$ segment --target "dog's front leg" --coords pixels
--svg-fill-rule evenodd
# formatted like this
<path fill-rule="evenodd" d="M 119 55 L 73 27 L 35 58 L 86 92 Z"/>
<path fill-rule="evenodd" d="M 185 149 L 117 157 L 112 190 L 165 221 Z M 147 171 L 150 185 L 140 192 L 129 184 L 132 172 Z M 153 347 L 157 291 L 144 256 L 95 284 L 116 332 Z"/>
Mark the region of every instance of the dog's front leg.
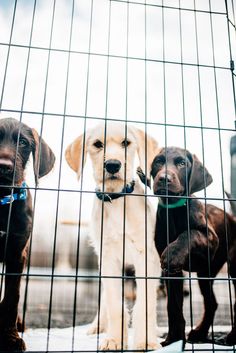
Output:
<path fill-rule="evenodd" d="M 135 272 L 136 274 L 137 292 L 136 303 L 134 309 L 133 315 L 134 337 L 134 348 L 140 350 L 156 349 L 161 346 L 157 343 L 156 303 L 157 297 L 157 276 L 158 260 L 154 245 L 153 244 L 153 249 L 148 252 L 146 262 L 145 259 L 145 251 L 136 253 L 134 257 Z"/>
<path fill-rule="evenodd" d="M 122 279 L 120 278 L 121 274 L 121 265 L 116 253 L 112 253 L 111 249 L 107 249 L 107 252 L 104 246 L 103 252 L 104 254 L 101 264 L 101 270 L 103 290 L 104 300 L 106 302 L 107 316 L 107 333 L 106 337 L 102 342 L 100 346 L 100 350 L 114 350 L 127 349 L 128 334 L 127 329 L 127 315 L 124 301 L 124 297 L 122 291 Z"/>
<path fill-rule="evenodd" d="M 22 274 L 26 258 L 24 254 L 19 254 L 11 253 L 7 255 L 6 264 L 5 290 L 4 297 L 0 305 L 0 351 L 25 351 L 26 347 L 24 341 L 19 336 L 17 328 L 18 309 L 18 305 L 20 294 L 20 290 L 21 274 Z"/>
<path fill-rule="evenodd" d="M 201 257 L 201 261 L 205 261 L 206 265 L 212 259 L 218 246 L 218 238 L 214 231 L 205 229 L 204 232 L 196 229 L 193 229 L 188 232 L 186 231 L 180 234 L 177 239 L 169 244 L 163 252 L 161 256 L 161 266 L 163 270 L 168 271 L 168 273 L 177 273 L 182 271 L 186 264 L 188 267 L 188 258 L 189 254 Z M 192 263 L 191 258 L 190 256 L 190 260 Z"/>
<path fill-rule="evenodd" d="M 106 332 L 107 330 L 107 312 L 106 301 L 104 291 L 102 291 L 101 294 L 101 298 L 99 304 L 100 307 L 97 313 L 95 318 L 91 324 L 87 332 L 88 335 L 91 335 Z"/>
<path fill-rule="evenodd" d="M 25 351 L 26 347 L 23 339 L 19 336 L 17 327 L 18 311 L 18 306 L 20 295 L 20 287 L 21 277 L 25 264 L 27 256 L 27 247 L 26 243 L 28 236 L 20 234 L 15 236 L 11 235 L 9 237 L 6 253 L 6 257 L 5 261 L 6 265 L 5 286 L 5 290 L 3 299 L 0 305 L 0 350 L 9 352 L 16 351 Z"/>
<path fill-rule="evenodd" d="M 173 275 L 166 272 L 166 277 L 174 277 L 170 279 L 166 279 L 167 302 L 168 320 L 168 334 L 166 338 L 162 343 L 163 347 L 181 339 L 185 342 L 185 320 L 183 314 L 183 279 L 180 278 L 183 277 L 182 271 Z"/>

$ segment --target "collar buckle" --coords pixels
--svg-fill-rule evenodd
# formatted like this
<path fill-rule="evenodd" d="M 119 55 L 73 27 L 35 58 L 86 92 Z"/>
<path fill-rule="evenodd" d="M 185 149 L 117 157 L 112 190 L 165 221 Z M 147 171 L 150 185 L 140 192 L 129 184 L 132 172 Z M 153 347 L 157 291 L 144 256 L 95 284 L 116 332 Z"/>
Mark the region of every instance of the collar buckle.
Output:
<path fill-rule="evenodd" d="M 19 192 L 9 195 L 7 195 L 0 199 L 0 205 L 5 205 L 13 203 L 16 200 L 26 200 L 27 198 L 27 192 L 26 188 L 27 186 L 25 182 L 23 182 L 21 186 L 21 189 L 19 189 Z"/>
<path fill-rule="evenodd" d="M 6 195 L 5 198 L 5 204 L 9 204 L 13 203 L 15 199 L 13 195 Z"/>
<path fill-rule="evenodd" d="M 109 199 L 107 201 L 111 203 L 112 203 L 112 199 L 110 195 L 108 194 L 106 194 L 106 197 Z"/>

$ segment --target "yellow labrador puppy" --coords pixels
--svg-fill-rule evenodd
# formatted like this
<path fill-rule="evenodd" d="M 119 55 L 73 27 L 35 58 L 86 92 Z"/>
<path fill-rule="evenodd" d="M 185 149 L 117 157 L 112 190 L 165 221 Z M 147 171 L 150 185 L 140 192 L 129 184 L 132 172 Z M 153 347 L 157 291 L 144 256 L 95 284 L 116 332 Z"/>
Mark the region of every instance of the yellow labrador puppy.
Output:
<path fill-rule="evenodd" d="M 106 331 L 106 337 L 100 345 L 100 350 L 118 350 L 127 348 L 127 339 L 128 322 L 122 287 L 122 276 L 124 264 L 134 264 L 135 270 L 137 287 L 136 302 L 133 313 L 134 349 L 155 349 L 159 347 L 156 335 L 156 294 L 158 259 L 154 241 L 155 213 L 149 200 L 145 195 L 144 187 L 137 176 L 135 165 L 135 155 L 139 157 L 140 166 L 147 176 L 150 172 L 151 163 L 158 150 L 157 142 L 141 130 L 133 126 L 128 126 L 124 123 L 108 122 L 103 122 L 79 137 L 66 148 L 66 159 L 69 165 L 77 174 L 79 179 L 88 152 L 92 162 L 94 177 L 97 186 L 93 207 L 90 234 L 95 250 L 98 256 L 103 288 L 100 311 L 92 324 L 89 334 Z M 144 279 L 149 277 L 153 279 Z"/>

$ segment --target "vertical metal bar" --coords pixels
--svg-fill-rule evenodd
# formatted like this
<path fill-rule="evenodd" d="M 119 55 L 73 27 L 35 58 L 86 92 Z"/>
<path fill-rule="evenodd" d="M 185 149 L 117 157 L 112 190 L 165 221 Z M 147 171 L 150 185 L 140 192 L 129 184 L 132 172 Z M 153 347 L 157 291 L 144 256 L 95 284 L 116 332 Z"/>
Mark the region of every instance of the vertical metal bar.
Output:
<path fill-rule="evenodd" d="M 166 58 L 165 37 L 165 13 L 164 0 L 162 0 L 162 38 L 163 48 L 162 52 L 163 72 L 163 89 L 164 111 L 164 127 L 165 145 L 165 149 L 167 148 L 167 98 L 166 77 Z M 169 215 L 168 206 L 166 209 L 166 222 L 167 230 L 166 228 L 167 234 L 167 247 L 169 246 L 170 242 L 169 218 Z M 166 281 L 165 274 L 163 278 L 165 280 L 167 293 L 170 291 L 169 286 L 169 281 Z M 167 207 L 169 202 L 168 192 L 168 188 L 166 188 L 166 195 L 165 193 Z M 167 252 L 168 270 L 168 277 L 170 276 L 169 273 L 169 251 Z M 165 150 L 165 159 L 167 163 L 167 151 Z M 166 162 L 165 172 L 167 175 L 167 164 Z"/>
<path fill-rule="evenodd" d="M 9 59 L 10 55 L 11 44 L 14 26 L 15 21 L 16 9 L 17 4 L 17 0 L 15 0 L 14 8 L 13 12 L 12 23 L 11 28 L 9 41 L 8 48 L 6 63 L 3 80 L 2 90 L 1 94 L 0 103 L 0 109 L 1 111 L 3 99 L 5 88 L 6 79 L 7 75 Z M 4 260 L 6 256 L 7 242 L 9 233 L 10 219 L 11 214 L 12 204 L 10 204 L 9 209 L 9 211 L 7 223 L 7 236 L 6 243 L 4 249 L 4 254 L 3 258 Z M 4 261 L 3 263 L 1 273 L 0 293 L 0 300 L 2 296 L 3 284 L 5 267 Z M 15 172 L 15 164 L 14 166 L 14 174 Z M 14 181 L 14 176 L 13 179 Z"/>
<path fill-rule="evenodd" d="M 197 15 L 196 10 L 194 14 L 195 34 L 196 33 L 195 39 L 196 41 L 197 63 L 198 64 L 197 68 L 198 76 L 198 85 L 199 97 L 200 113 L 200 117 L 201 139 L 202 149 L 203 161 L 203 165 L 205 168 L 205 160 L 204 139 L 204 126 L 203 121 L 202 100 L 201 79 L 201 74 L 199 64 L 200 63 L 199 56 L 199 47 L 198 30 L 198 26 Z M 208 276 L 211 277 L 211 272 L 210 253 L 209 247 L 208 228 L 208 220 L 206 208 L 207 204 L 206 193 L 206 188 L 204 188 L 204 199 L 205 217 L 206 221 L 207 237 L 208 259 Z M 214 336 L 214 328 L 212 324 L 212 339 Z M 212 345 L 213 352 L 215 352 L 214 342 L 213 340 Z M 209 285 L 211 293 L 212 293 L 211 286 L 211 282 L 209 279 Z M 196 0 L 194 0 L 194 9 L 195 11 L 196 9 Z M 206 185 L 205 172 L 204 173 L 204 185 Z"/>
<path fill-rule="evenodd" d="M 83 196 L 83 191 L 84 169 L 84 164 L 86 156 L 85 157 L 86 151 L 85 152 L 86 137 L 87 115 L 88 98 L 90 70 L 91 46 L 92 31 L 93 13 L 93 0 L 91 0 L 90 17 L 89 35 L 88 46 L 87 74 L 86 81 L 86 92 L 85 103 L 84 122 L 84 126 L 82 146 L 81 170 L 80 181 L 80 191 L 81 189 L 80 196 L 79 206 L 78 221 L 78 237 L 76 253 L 76 262 L 75 285 L 74 292 L 73 315 L 73 323 L 72 346 L 72 350 L 74 351 L 75 330 L 76 320 L 77 295 L 78 276 L 79 266 L 80 239 L 81 221 L 82 208 Z M 71 50 L 71 46 L 72 34 L 73 23 L 71 23 L 70 38 L 70 46 L 69 50 Z M 74 0 L 73 1 L 73 17 L 74 15 Z M 68 69 L 69 67 L 69 61 L 68 63 Z"/>
<path fill-rule="evenodd" d="M 228 275 L 227 281 L 229 293 L 230 314 L 231 318 L 231 323 L 233 327 L 233 306 L 232 302 L 231 285 L 229 269 L 230 264 L 229 261 L 229 245 L 228 230 L 226 216 L 226 208 L 224 195 L 225 195 L 224 185 L 225 185 L 224 179 L 223 166 L 222 145 L 221 134 L 221 130 L 220 117 L 219 106 L 218 93 L 217 78 L 215 58 L 215 51 L 214 38 L 213 23 L 211 9 L 211 0 L 209 0 L 210 19 L 211 33 L 212 56 L 213 64 L 214 79 L 215 91 L 215 95 L 217 114 L 217 119 L 218 137 L 219 141 L 220 159 L 219 157 L 220 163 L 221 175 L 222 199 L 223 203 L 224 219 L 224 225 L 226 236 L 226 240 L 227 262 L 227 277 Z"/>
<path fill-rule="evenodd" d="M 54 0 L 53 3 L 53 10 L 51 23 L 50 36 L 48 51 L 47 65 L 45 81 L 44 88 L 43 107 L 42 108 L 42 122 L 41 126 L 40 137 L 42 134 L 43 125 L 45 110 L 46 103 L 47 89 L 49 72 L 49 68 L 51 55 L 52 37 L 53 36 L 54 22 L 55 14 L 56 0 Z M 47 335 L 47 339 L 46 350 L 48 351 L 49 344 L 50 330 L 51 313 L 52 299 L 53 287 L 53 283 L 52 278 L 53 274 L 52 272 L 51 279 L 50 295 L 49 300 L 49 308 L 48 321 L 47 328 L 48 330 Z M 36 203 L 36 196 L 35 198 L 35 205 Z M 39 151 L 39 156 L 40 154 L 40 149 Z M 52 271 L 53 273 L 53 268 Z"/>
<path fill-rule="evenodd" d="M 122 245 L 122 273 L 121 271 L 122 279 L 122 329 L 122 350 L 124 350 L 124 336 L 123 338 L 125 319 L 124 321 L 125 299 L 125 282 L 124 277 L 126 273 L 125 272 L 125 258 L 126 252 L 125 253 L 126 240 L 125 238 L 126 234 L 126 196 L 124 195 L 123 218 L 123 225 L 122 238 L 123 236 Z M 129 70 L 129 58 L 128 60 L 129 52 L 129 41 L 130 19 L 130 7 L 129 3 L 127 3 L 126 10 L 126 78 L 125 95 L 126 99 L 125 104 L 125 139 L 127 139 L 127 133 L 128 127 L 127 123 L 128 113 L 128 92 L 129 82 L 128 78 Z M 125 145 L 125 158 L 124 181 L 124 188 L 126 184 L 127 174 L 127 148 Z"/>
<path fill-rule="evenodd" d="M 146 349 L 148 349 L 148 281 L 147 260 L 147 253 L 148 255 L 147 248 L 147 231 L 148 233 L 147 224 L 148 220 L 147 219 L 147 206 L 148 208 L 147 201 L 148 201 L 147 196 L 147 184 L 146 182 L 144 186 L 145 210 L 145 280 L 145 293 L 145 310 L 146 332 Z M 147 165 L 147 102 L 148 98 L 147 93 L 147 7 L 146 0 L 145 0 L 144 5 L 144 9 L 145 41 L 144 45 L 145 47 L 144 69 L 145 71 L 145 84 L 144 82 L 145 88 L 145 152 L 145 175 L 149 177 L 149 173 Z M 156 279 L 152 279 L 150 280 L 154 280 Z"/>
<path fill-rule="evenodd" d="M 181 0 L 179 0 L 179 17 L 180 39 L 180 44 L 181 66 L 181 78 L 182 98 L 183 120 L 184 141 L 185 157 L 186 161 L 187 161 L 186 138 L 187 140 L 186 123 L 185 98 L 184 72 L 183 57 L 183 42 L 182 23 L 182 19 Z M 191 258 L 190 235 L 190 225 L 189 202 L 189 198 L 187 198 L 187 208 L 186 206 L 187 212 L 187 224 L 188 246 L 189 262 L 188 264 L 189 268 L 188 275 L 189 279 L 188 280 L 189 287 L 190 309 L 190 324 L 192 329 L 193 327 L 193 322 L 192 291 L 192 281 L 191 262 Z M 186 178 L 185 182 L 186 186 L 186 190 L 187 196 L 190 196 L 188 179 L 187 168 L 187 163 L 186 164 Z M 192 348 L 193 350 L 193 346 L 192 344 Z"/>
<path fill-rule="evenodd" d="M 22 112 L 24 104 L 25 93 L 28 75 L 28 70 L 30 58 L 30 50 L 32 38 L 34 20 L 35 14 L 36 0 L 34 2 L 34 4 L 32 18 L 30 34 L 28 53 L 27 57 L 26 68 L 26 72 L 24 81 L 22 97 L 20 113 L 20 121 L 22 121 Z M 4 258 L 2 269 L 1 285 L 0 292 L 0 298 L 1 296 L 3 281 L 3 275 L 5 267 L 5 261 L 7 249 L 9 233 L 11 218 L 12 208 L 12 204 L 9 205 L 9 210 L 7 224 L 6 240 L 4 248 L 4 253 L 3 260 Z M 11 196 L 13 193 L 15 184 L 16 166 L 16 162 L 18 153 L 19 145 L 19 141 L 21 129 L 20 128 L 18 132 L 17 139 L 15 157 L 14 165 L 13 178 L 11 193 Z M 4 81 L 4 87 L 5 87 L 6 72 L 5 70 Z M 13 27 L 12 26 L 11 37 L 12 38 Z M 14 19 L 15 17 L 15 10 L 17 9 L 14 9 Z M 9 44 L 9 49 L 8 53 L 10 53 L 10 46 Z M 2 93 L 2 98 L 3 96 L 3 91 Z M 8 58 L 9 60 L 9 55 Z M 4 92 L 4 88 L 3 89 Z"/>
<path fill-rule="evenodd" d="M 58 214 L 60 199 L 60 195 L 61 173 L 63 157 L 64 137 L 66 118 L 67 103 L 68 91 L 68 86 L 70 69 L 71 47 L 72 39 L 72 35 L 74 16 L 74 0 L 72 0 L 71 16 L 70 25 L 69 40 L 67 52 L 68 56 L 67 57 L 65 92 L 64 104 L 63 115 L 62 132 L 61 137 L 61 144 L 59 164 L 59 175 L 57 191 L 57 201 L 56 212 L 55 227 L 54 238 L 53 253 L 52 266 L 54 271 L 55 267 L 55 263 L 57 234 Z M 72 321 L 72 343 L 71 341 L 72 347 L 72 351 L 74 351 L 74 342 L 76 311 L 76 303 L 77 285 L 78 277 L 77 279 L 78 269 L 78 265 L 76 261 L 75 287 L 74 306 Z M 78 258 L 79 250 L 80 230 L 80 226 L 79 228 L 78 240 L 77 247 L 77 260 Z M 53 276 L 52 278 L 52 290 L 51 295 L 53 291 Z M 52 295 L 49 299 L 52 300 Z"/>
<path fill-rule="evenodd" d="M 32 18 L 31 26 L 29 43 L 27 59 L 26 68 L 26 72 L 24 81 L 22 97 L 20 117 L 20 121 L 22 121 L 22 112 L 24 108 L 24 104 L 25 94 L 27 83 L 28 75 L 28 71 L 30 59 L 32 41 L 33 29 L 35 16 L 37 0 L 34 0 L 34 4 Z M 29 275 L 30 261 L 31 253 L 32 235 L 32 231 L 31 234 L 29 246 L 29 251 L 27 268 L 26 277 L 26 281 L 24 297 L 23 310 L 23 319 L 22 317 L 23 326 L 23 328 L 25 324 L 25 320 L 27 305 L 26 305 L 28 293 Z M 18 153 L 18 151 L 20 134 L 20 130 L 18 133 L 16 151 L 16 157 Z M 33 230 L 34 218 L 34 214 L 33 212 L 32 228 Z M 35 190 L 35 198 L 36 196 L 37 190 Z"/>
<path fill-rule="evenodd" d="M 231 192 L 230 190 L 231 195 L 230 195 L 233 199 L 236 199 L 236 182 L 235 184 L 236 176 L 236 135 L 234 135 L 231 137 L 230 144 L 231 163 Z M 236 215 L 236 204 L 235 200 L 233 202 L 232 200 L 231 208 L 234 215 Z"/>
<path fill-rule="evenodd" d="M 84 145 L 85 141 L 83 139 L 83 148 L 81 178 L 81 182 L 80 187 L 81 189 L 79 205 L 78 222 L 78 234 L 76 252 L 75 276 L 74 298 L 73 307 L 73 313 L 72 324 L 73 328 L 72 335 L 72 351 L 74 352 L 75 346 L 74 348 L 75 340 L 75 329 L 76 323 L 77 303 L 78 283 L 79 263 L 80 247 L 81 227 L 82 223 L 81 221 L 82 207 L 83 193 L 82 189 L 83 185 L 83 170 L 85 155 Z M 73 30 L 74 5 L 75 7 L 74 0 L 73 0 L 72 18 L 70 32 L 70 41 L 68 59 L 68 68 L 69 70 L 70 59 L 71 49 L 71 45 Z M 88 76 L 86 84 L 88 85 Z M 87 104 L 87 97 L 86 99 L 86 106 Z M 66 114 L 66 108 L 64 113 Z M 84 134 L 86 133 L 84 128 Z M 66 104 L 66 100 L 65 98 L 65 102 Z"/>
<path fill-rule="evenodd" d="M 86 144 L 87 124 L 87 115 L 88 103 L 89 85 L 90 73 L 91 51 L 92 34 L 93 24 L 93 13 L 94 7 L 93 9 L 94 4 L 93 0 L 91 0 L 90 3 L 90 8 L 89 31 L 88 45 L 87 60 L 87 67 L 86 84 L 85 82 L 86 88 L 85 98 L 84 121 L 83 131 L 82 150 L 81 167 L 80 184 L 80 188 L 81 192 L 80 195 L 78 221 L 79 219 L 78 230 L 78 235 L 80 239 L 81 216 L 82 212 L 83 192 L 84 170 L 84 164 L 86 157 L 86 152 L 85 148 Z M 78 241 L 77 245 L 76 262 L 76 279 L 74 297 L 74 309 L 72 310 L 76 311 L 77 295 L 77 283 L 79 259 L 79 252 L 80 248 L 79 243 L 79 238 Z M 73 327 L 75 324 L 75 317 L 74 315 L 73 322 Z M 74 348 L 74 341 L 73 343 L 73 350 Z"/>
<path fill-rule="evenodd" d="M 235 64 L 233 58 L 232 49 L 232 45 L 230 28 L 230 24 L 231 24 L 229 16 L 228 4 L 227 0 L 225 0 L 225 5 L 227 22 L 228 40 L 229 49 L 230 61 L 230 65 L 232 84 L 232 88 L 234 100 L 234 107 L 235 115 L 234 128 L 236 131 L 236 97 L 235 78 L 235 74 L 234 72 L 235 68 Z M 235 38 L 233 39 L 236 39 L 235 23 L 235 19 L 234 4 L 232 0 L 232 8 L 234 20 L 234 28 Z"/>
<path fill-rule="evenodd" d="M 99 340 L 100 322 L 101 305 L 104 305 L 101 300 L 102 298 L 102 259 L 104 231 L 104 207 L 105 209 L 104 198 L 102 201 L 101 224 L 100 234 L 101 236 L 99 260 L 99 277 L 98 300 L 98 326 L 97 345 L 97 349 L 99 349 L 100 344 Z M 111 17 L 111 2 L 109 2 L 108 35 L 107 49 L 108 51 L 107 59 L 106 80 L 106 89 L 105 110 L 105 114 L 104 118 L 105 122 L 104 131 L 104 157 L 103 159 L 105 164 L 106 158 L 106 154 L 107 132 L 107 117 L 108 103 L 109 81 L 109 76 L 110 60 L 109 56 L 110 48 L 110 39 Z M 105 191 L 105 169 L 103 165 L 103 171 L 102 190 L 103 194 Z"/>
<path fill-rule="evenodd" d="M 10 36 L 9 40 L 7 53 L 6 64 L 4 73 L 2 89 L 0 101 L 0 111 L 2 108 L 2 106 L 5 89 L 6 78 L 7 76 L 8 66 L 10 54 L 11 45 L 12 41 L 12 38 L 15 21 L 16 10 L 17 4 L 17 0 L 15 0 L 13 12 L 12 22 L 11 27 Z"/>

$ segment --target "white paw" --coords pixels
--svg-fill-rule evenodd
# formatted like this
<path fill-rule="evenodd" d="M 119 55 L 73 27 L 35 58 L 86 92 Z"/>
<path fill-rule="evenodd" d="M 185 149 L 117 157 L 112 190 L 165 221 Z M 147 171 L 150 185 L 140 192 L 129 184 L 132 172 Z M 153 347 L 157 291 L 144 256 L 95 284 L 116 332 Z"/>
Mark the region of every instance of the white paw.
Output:
<path fill-rule="evenodd" d="M 127 349 L 127 345 L 124 343 L 122 348 L 121 341 L 111 337 L 106 337 L 102 342 L 99 348 L 103 351 L 116 350 L 121 350 L 121 348 L 126 349 Z"/>
<path fill-rule="evenodd" d="M 98 330 L 98 325 L 95 324 L 91 324 L 91 325 L 87 331 L 87 335 L 91 335 L 105 332 L 105 327 L 103 325 L 99 325 L 99 329 Z"/>
<path fill-rule="evenodd" d="M 163 347 L 158 343 L 156 342 L 151 342 L 147 343 L 145 342 L 141 342 L 135 345 L 135 349 L 143 351 L 150 350 L 155 350 Z"/>

